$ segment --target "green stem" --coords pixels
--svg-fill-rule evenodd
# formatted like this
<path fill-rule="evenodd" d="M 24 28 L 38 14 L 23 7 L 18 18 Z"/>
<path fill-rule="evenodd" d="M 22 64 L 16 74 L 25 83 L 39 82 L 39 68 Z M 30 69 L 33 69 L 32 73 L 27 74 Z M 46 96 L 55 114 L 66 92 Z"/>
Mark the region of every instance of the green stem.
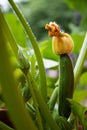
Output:
<path fill-rule="evenodd" d="M 42 122 L 41 118 L 38 107 L 37 101 L 35 96 L 35 92 L 33 90 L 30 79 L 29 75 L 27 73 L 27 79 L 29 86 L 33 99 L 35 108 L 36 108 L 37 120 L 38 125 L 39 129 L 39 130 L 43 130 Z"/>
<path fill-rule="evenodd" d="M 36 68 L 36 59 L 35 55 L 33 55 L 30 60 L 31 62 L 31 73 L 33 77 L 34 78 L 35 78 Z"/>
<path fill-rule="evenodd" d="M 10 44 L 11 48 L 12 46 L 13 51 L 15 54 L 16 58 L 18 58 L 18 50 L 17 43 L 13 35 L 12 34 L 12 33 L 7 23 L 1 10 L 0 11 L 0 24 L 1 24 L 3 28 L 2 32 L 3 31 L 5 37 Z"/>
<path fill-rule="evenodd" d="M 9 55 L 7 47 L 7 43 L 8 41 L 6 37 L 4 36 L 3 29 L 2 25 L 0 23 L 0 81 L 2 88 L 3 92 L 3 96 L 7 107 L 8 109 L 9 114 L 11 118 L 12 119 L 15 126 L 18 130 L 29 130 L 29 129 L 33 130 L 37 130 L 37 129 L 34 124 L 28 112 L 26 111 L 24 103 L 21 95 L 19 91 L 18 92 L 18 88 L 16 82 L 14 78 L 12 67 L 9 59 Z"/>
<path fill-rule="evenodd" d="M 38 45 L 37 41 L 30 27 L 26 21 L 24 17 L 21 12 L 13 1 L 14 0 L 8 0 L 14 10 L 21 22 L 25 29 L 27 33 L 27 35 L 28 35 L 34 49 L 38 64 L 40 76 L 40 84 L 41 82 L 40 89 L 41 93 L 45 101 L 47 100 L 47 94 L 46 79 L 45 70 L 42 58 Z"/>
<path fill-rule="evenodd" d="M 53 92 L 48 103 L 49 109 L 52 111 L 54 108 L 55 104 L 57 100 L 59 87 L 56 87 Z"/>
<path fill-rule="evenodd" d="M 82 46 L 82 47 L 78 58 L 74 69 L 74 82 L 76 88 L 76 84 L 81 73 L 85 59 L 87 55 L 87 32 Z"/>
<path fill-rule="evenodd" d="M 79 123 L 78 125 L 79 120 L 78 122 L 78 117 L 76 117 L 76 130 L 78 130 L 78 127 Z"/>
<path fill-rule="evenodd" d="M 0 121 L 0 130 L 15 130 L 4 123 Z"/>
<path fill-rule="evenodd" d="M 29 72 L 29 77 L 31 80 L 32 85 L 34 92 L 35 90 L 35 94 L 40 110 L 40 111 L 44 119 L 48 124 L 51 129 L 54 130 L 60 130 L 56 123 L 52 117 L 50 112 L 48 108 L 41 95 L 38 89 L 38 87 L 36 83 L 33 79 L 30 73 Z"/>

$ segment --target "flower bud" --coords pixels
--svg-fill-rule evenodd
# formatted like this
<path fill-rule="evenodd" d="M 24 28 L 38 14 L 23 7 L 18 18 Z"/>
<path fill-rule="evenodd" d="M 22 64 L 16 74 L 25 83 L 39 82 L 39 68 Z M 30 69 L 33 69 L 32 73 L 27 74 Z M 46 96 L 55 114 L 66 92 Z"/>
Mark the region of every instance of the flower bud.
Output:
<path fill-rule="evenodd" d="M 47 23 L 45 27 L 48 31 L 49 29 L 49 34 L 48 32 L 49 36 L 53 37 L 52 40 L 52 48 L 54 53 L 58 55 L 59 53 L 59 55 L 63 54 L 67 54 L 71 52 L 73 48 L 74 44 L 74 43 L 70 35 L 66 33 L 60 31 L 60 27 L 54 22 L 50 22 L 48 25 Z"/>

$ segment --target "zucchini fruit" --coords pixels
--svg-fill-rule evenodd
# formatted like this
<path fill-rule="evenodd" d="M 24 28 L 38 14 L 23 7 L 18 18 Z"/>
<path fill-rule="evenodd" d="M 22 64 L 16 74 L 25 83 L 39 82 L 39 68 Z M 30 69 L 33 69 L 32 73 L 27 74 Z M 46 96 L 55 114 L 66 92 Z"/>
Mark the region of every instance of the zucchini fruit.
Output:
<path fill-rule="evenodd" d="M 59 70 L 60 68 L 59 83 L 59 104 L 58 111 L 60 116 L 64 116 L 64 117 L 68 118 L 71 112 L 71 109 L 70 104 L 67 99 L 68 98 L 72 98 L 73 96 L 74 81 L 73 67 L 72 64 L 70 57 L 69 58 L 68 54 L 63 54 L 61 55 L 60 56 L 60 64 L 59 68 L 60 66 Z"/>
<path fill-rule="evenodd" d="M 70 104 L 69 103 L 67 99 L 68 98 L 72 98 L 73 96 L 74 80 L 73 68 L 71 60 L 69 56 L 68 55 L 72 50 L 74 46 L 74 43 L 70 35 L 61 31 L 59 25 L 58 25 L 54 22 L 50 22 L 48 25 L 47 23 L 45 27 L 48 31 L 48 35 L 52 37 L 53 37 L 52 42 L 52 47 L 53 51 L 56 55 L 60 55 L 60 68 L 59 85 L 59 107 L 58 111 L 60 116 L 64 116 L 64 117 L 68 118 L 71 112 Z"/>

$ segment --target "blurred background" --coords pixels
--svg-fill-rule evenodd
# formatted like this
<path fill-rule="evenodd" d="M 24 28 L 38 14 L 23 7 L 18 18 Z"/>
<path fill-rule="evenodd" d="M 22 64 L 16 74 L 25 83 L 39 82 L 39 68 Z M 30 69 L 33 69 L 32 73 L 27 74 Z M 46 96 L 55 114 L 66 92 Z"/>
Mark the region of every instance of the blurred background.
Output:
<path fill-rule="evenodd" d="M 73 1 L 73 0 L 40 0 L 16 0 L 14 1 L 18 3 L 18 5 L 22 11 L 27 20 L 30 24 L 38 40 L 44 39 L 47 35 L 46 30 L 44 28 L 46 23 L 49 23 L 50 21 L 54 21 L 58 23 L 60 25 L 61 29 L 65 31 L 65 32 L 72 33 L 85 32 L 87 29 L 87 23 L 86 25 L 87 17 L 87 13 L 86 15 L 87 10 L 86 6 L 87 4 L 86 0 L 81 1 L 77 0 Z M 5 0 L 0 0 L 0 2 L 3 6 L 6 12 L 11 12 L 11 8 L 8 7 L 10 7 L 7 1 Z"/>

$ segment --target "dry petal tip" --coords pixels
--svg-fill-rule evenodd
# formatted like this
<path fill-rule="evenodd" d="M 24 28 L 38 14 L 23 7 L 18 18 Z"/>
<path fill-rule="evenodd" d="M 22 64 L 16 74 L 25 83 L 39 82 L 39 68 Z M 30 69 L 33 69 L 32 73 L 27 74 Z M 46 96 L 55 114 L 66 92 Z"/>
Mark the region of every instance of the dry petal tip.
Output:
<path fill-rule="evenodd" d="M 55 22 L 51 22 L 48 24 L 46 24 L 45 29 L 49 30 L 48 31 L 48 35 L 52 37 L 53 36 L 57 36 L 60 32 L 60 28 Z"/>

